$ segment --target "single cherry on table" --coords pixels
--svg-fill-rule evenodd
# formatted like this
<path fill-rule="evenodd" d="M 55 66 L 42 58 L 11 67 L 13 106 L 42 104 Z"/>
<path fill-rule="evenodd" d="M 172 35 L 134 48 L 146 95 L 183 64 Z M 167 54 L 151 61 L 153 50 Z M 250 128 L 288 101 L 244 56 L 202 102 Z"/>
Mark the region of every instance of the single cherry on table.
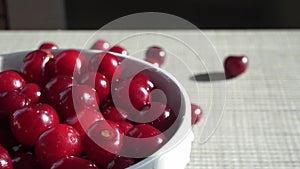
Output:
<path fill-rule="evenodd" d="M 92 46 L 91 49 L 100 50 L 104 50 L 105 51 L 109 49 L 110 48 L 110 44 L 106 41 L 102 39 L 98 39 Z"/>
<path fill-rule="evenodd" d="M 248 66 L 249 62 L 249 61 L 248 57 L 244 56 L 229 56 L 225 59 L 224 63 L 224 67 L 226 76 L 229 78 L 235 77 L 245 72 Z"/>
<path fill-rule="evenodd" d="M 50 42 L 46 42 L 42 43 L 39 47 L 40 50 L 49 50 L 58 49 L 58 45 L 54 44 L 56 43 Z"/>
<path fill-rule="evenodd" d="M 162 47 L 156 46 L 153 46 L 149 47 L 146 51 L 145 57 L 146 56 L 145 60 L 149 62 L 150 63 L 155 64 L 160 67 L 165 61 L 166 57 L 166 52 Z"/>
<path fill-rule="evenodd" d="M 191 115 L 192 123 L 191 121 L 192 125 L 193 125 L 197 124 L 201 119 L 203 115 L 203 111 L 201 107 L 198 105 L 194 103 L 192 103 L 191 105 L 191 109 L 192 117 Z"/>

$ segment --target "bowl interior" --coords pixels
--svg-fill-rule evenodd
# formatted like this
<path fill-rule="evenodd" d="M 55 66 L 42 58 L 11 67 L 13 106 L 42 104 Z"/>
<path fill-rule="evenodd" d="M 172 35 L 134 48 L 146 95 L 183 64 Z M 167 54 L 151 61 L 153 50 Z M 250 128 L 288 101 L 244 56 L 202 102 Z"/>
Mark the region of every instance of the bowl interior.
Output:
<path fill-rule="evenodd" d="M 116 54 L 120 59 L 122 66 L 122 71 L 124 75 L 122 78 L 125 78 L 142 71 L 144 73 L 148 75 L 155 83 L 157 88 L 161 89 L 165 93 L 163 98 L 176 114 L 177 118 L 175 122 L 169 129 L 164 132 L 164 135 L 171 136 L 167 143 L 164 146 L 151 156 L 132 166 L 134 169 L 134 166 L 142 167 L 147 164 L 151 162 L 163 154 L 169 151 L 182 141 L 187 134 L 191 131 L 190 102 L 187 94 L 184 89 L 176 79 L 172 75 L 165 71 L 153 65 L 139 59 L 133 58 L 133 57 Z M 26 54 L 31 51 L 22 52 L 7 54 L 0 55 L 0 71 L 10 69 L 15 70 L 19 70 L 23 59 Z M 102 51 L 90 50 L 83 50 L 81 51 L 88 59 L 97 53 Z M 62 51 L 62 49 L 58 50 L 53 50 L 53 53 L 56 54 Z"/>

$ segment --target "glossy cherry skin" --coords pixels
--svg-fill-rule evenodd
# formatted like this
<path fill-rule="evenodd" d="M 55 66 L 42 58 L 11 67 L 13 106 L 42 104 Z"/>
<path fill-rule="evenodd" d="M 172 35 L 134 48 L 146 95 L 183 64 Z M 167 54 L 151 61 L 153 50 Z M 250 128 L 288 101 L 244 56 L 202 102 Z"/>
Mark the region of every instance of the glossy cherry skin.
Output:
<path fill-rule="evenodd" d="M 92 72 L 98 72 L 103 74 L 109 81 L 110 82 L 115 81 L 120 76 L 121 70 L 121 65 L 119 60 L 115 55 L 108 53 L 102 52 L 104 53 L 99 53 L 92 57 L 89 62 L 89 70 Z"/>
<path fill-rule="evenodd" d="M 70 125 L 74 127 L 79 133 L 82 137 L 82 138 L 85 137 L 86 133 L 88 128 L 97 121 L 101 120 L 105 120 L 103 116 L 100 112 L 95 109 L 84 109 L 80 111 L 76 113 L 77 114 L 70 117 L 65 120 L 65 123 Z"/>
<path fill-rule="evenodd" d="M 106 51 L 107 50 L 110 48 L 110 44 L 106 41 L 101 39 L 99 39 L 92 45 L 91 49 L 102 50 Z"/>
<path fill-rule="evenodd" d="M 46 52 L 42 50 L 38 50 L 31 52 L 25 56 L 25 57 L 21 66 L 21 71 L 26 81 L 27 82 L 32 83 L 36 83 L 43 86 L 49 79 L 49 78 L 45 73 L 44 71 L 46 63 L 47 63 L 52 56 L 48 56 L 50 55 Z"/>
<path fill-rule="evenodd" d="M 87 133 L 87 137 L 85 137 L 84 141 L 84 145 L 85 153 L 90 160 L 95 163 L 101 167 L 105 168 L 115 157 L 121 151 L 123 144 L 123 133 L 119 128 L 116 123 L 115 123 L 111 121 L 108 120 L 104 121 L 98 121 L 93 124 L 88 130 Z"/>
<path fill-rule="evenodd" d="M 146 52 L 146 58 L 145 60 L 151 63 L 156 64 L 159 66 L 161 66 L 165 61 L 166 57 L 166 53 L 163 48 L 156 46 L 152 46 L 148 48 Z"/>
<path fill-rule="evenodd" d="M 88 160 L 86 159 L 74 156 L 66 156 L 60 159 L 52 165 L 51 169 L 98 169 L 98 167 L 94 164 Z"/>
<path fill-rule="evenodd" d="M 152 80 L 146 75 L 142 73 L 137 73 L 139 74 L 136 74 L 133 78 L 134 81 L 138 81 L 140 83 L 144 84 L 147 90 L 150 91 L 153 89 L 154 89 L 155 86 Z"/>
<path fill-rule="evenodd" d="M 156 119 L 148 123 L 162 132 L 163 132 L 171 127 L 174 123 L 176 119 L 176 116 L 172 110 L 169 106 L 162 103 L 156 102 L 151 102 L 151 107 L 144 112 L 146 113 L 141 114 L 140 118 L 143 118 L 144 115 L 146 118 L 145 120 L 157 117 Z"/>
<path fill-rule="evenodd" d="M 65 156 L 78 156 L 82 153 L 83 147 L 81 138 L 78 132 L 71 126 L 64 124 L 58 124 L 53 127 L 45 131 L 39 138 L 35 145 L 35 153 L 36 157 L 41 165 L 45 168 L 50 168 L 54 162 Z"/>
<path fill-rule="evenodd" d="M 40 51 L 41 50 L 49 50 L 58 49 L 58 47 L 55 43 L 51 42 L 45 42 L 43 43 L 39 46 Z"/>
<path fill-rule="evenodd" d="M 6 149 L 0 145 L 0 168 L 3 169 L 13 169 L 11 157 L 10 156 Z"/>
<path fill-rule="evenodd" d="M 150 125 L 146 124 L 136 124 L 131 130 L 130 129 L 126 135 L 129 136 L 124 138 L 124 146 L 123 153 L 132 157 L 137 158 L 144 158 L 149 156 L 159 149 L 161 147 L 166 143 L 167 139 L 163 133 L 162 133 L 157 129 Z M 136 139 L 131 139 L 134 138 Z"/>
<path fill-rule="evenodd" d="M 127 50 L 124 48 L 118 45 L 112 47 L 108 50 L 111 52 L 120 53 L 118 54 L 128 55 L 129 54 Z"/>
<path fill-rule="evenodd" d="M 124 169 L 131 166 L 131 165 L 135 164 L 135 160 L 131 158 L 122 157 L 118 157 L 112 161 L 106 169 Z"/>
<path fill-rule="evenodd" d="M 73 86 L 66 89 L 60 93 L 60 100 L 58 108 L 61 117 L 64 119 L 76 114 L 76 112 L 80 111 L 86 108 L 92 108 L 96 109 L 100 106 L 100 101 L 97 93 L 95 89 L 87 85 L 76 85 L 78 86 Z"/>
<path fill-rule="evenodd" d="M 192 125 L 194 125 L 198 123 L 202 117 L 203 113 L 203 111 L 201 107 L 198 105 L 193 103 L 191 104 L 192 120 Z"/>
<path fill-rule="evenodd" d="M 82 84 L 88 85 L 96 89 L 97 92 L 100 100 L 100 102 L 105 102 L 105 101 L 108 97 L 110 94 L 110 84 L 107 78 L 102 74 L 98 72 L 91 72 L 84 74 L 81 79 L 80 82 Z"/>
<path fill-rule="evenodd" d="M 143 109 L 146 106 L 150 105 L 151 98 L 151 94 L 150 92 L 144 84 L 137 81 L 131 80 L 133 81 L 127 80 L 125 80 L 113 86 L 112 97 L 113 100 L 116 107 L 119 107 L 123 109 L 130 114 L 135 114 L 137 110 L 139 111 Z"/>
<path fill-rule="evenodd" d="M 79 51 L 70 49 L 69 50 L 65 50 L 58 54 L 55 58 L 55 64 L 54 62 L 55 67 L 55 71 L 56 75 L 64 75 L 72 77 L 74 76 L 76 77 L 77 76 L 85 73 L 87 68 L 87 64 L 85 58 Z"/>
<path fill-rule="evenodd" d="M 0 93 L 0 118 L 6 120 L 10 121 L 10 118 L 15 111 L 24 107 L 31 105 L 31 100 L 24 94 L 20 92 L 16 91 L 10 91 L 6 92 Z"/>
<path fill-rule="evenodd" d="M 63 75 L 58 75 L 50 80 L 45 86 L 46 97 L 47 101 L 48 102 L 54 106 L 56 106 L 59 104 L 60 94 L 62 91 L 69 87 L 74 86 L 72 85 L 77 85 L 77 82 L 71 77 Z"/>
<path fill-rule="evenodd" d="M 42 90 L 39 85 L 38 85 L 34 83 L 29 83 L 25 85 L 20 91 L 20 92 L 24 94 L 30 99 L 32 104 L 34 104 L 42 101 L 43 99 L 42 94 Z"/>
<path fill-rule="evenodd" d="M 45 75 L 49 77 L 49 79 L 50 79 L 55 76 L 56 76 L 55 69 L 55 60 L 54 58 L 50 58 L 48 62 L 45 64 L 44 71 Z"/>
<path fill-rule="evenodd" d="M 125 120 L 126 118 L 127 113 L 123 110 L 121 108 L 117 108 L 114 106 L 109 106 L 107 107 L 106 107 L 102 109 L 101 108 L 101 112 L 106 120 L 110 120 L 116 122 Z"/>
<path fill-rule="evenodd" d="M 24 87 L 26 83 L 22 76 L 16 72 L 11 70 L 8 70 L 0 72 L 0 93 L 3 92 L 15 90 L 19 90 L 20 88 Z"/>
<path fill-rule="evenodd" d="M 226 76 L 229 77 L 235 77 L 245 72 L 247 68 L 249 63 L 249 59 L 245 56 L 229 56 L 225 59 L 224 63 L 224 67 Z"/>
<path fill-rule="evenodd" d="M 125 135 L 129 132 L 127 131 L 130 131 L 134 126 L 131 122 L 127 121 L 117 121 L 119 122 L 115 122 L 118 124 L 120 129 L 122 130 Z"/>
<path fill-rule="evenodd" d="M 41 104 L 37 104 L 17 110 L 12 116 L 10 126 L 13 133 L 16 139 L 21 143 L 25 145 L 34 146 L 37 140 L 42 133 L 46 130 L 53 127 L 57 124 L 59 123 L 59 118 L 57 113 L 54 108 L 49 105 L 39 103 Z"/>

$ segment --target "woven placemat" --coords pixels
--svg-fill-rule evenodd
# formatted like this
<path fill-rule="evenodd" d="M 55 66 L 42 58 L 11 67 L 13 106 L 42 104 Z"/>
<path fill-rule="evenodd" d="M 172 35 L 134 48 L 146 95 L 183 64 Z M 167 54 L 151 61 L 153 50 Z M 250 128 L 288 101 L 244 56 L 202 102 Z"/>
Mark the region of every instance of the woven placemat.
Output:
<path fill-rule="evenodd" d="M 239 77 L 227 81 L 227 95 L 223 118 L 221 123 L 216 132 L 209 141 L 201 145 L 194 142 L 191 157 L 191 161 L 186 169 L 222 169 L 226 168 L 230 169 L 234 168 L 239 169 L 267 168 L 274 169 L 296 169 L 300 168 L 300 94 L 300 31 L 207 31 L 206 33 L 215 45 L 221 57 L 227 56 L 231 54 L 244 54 L 248 56 L 250 61 L 249 68 L 246 73 Z"/>

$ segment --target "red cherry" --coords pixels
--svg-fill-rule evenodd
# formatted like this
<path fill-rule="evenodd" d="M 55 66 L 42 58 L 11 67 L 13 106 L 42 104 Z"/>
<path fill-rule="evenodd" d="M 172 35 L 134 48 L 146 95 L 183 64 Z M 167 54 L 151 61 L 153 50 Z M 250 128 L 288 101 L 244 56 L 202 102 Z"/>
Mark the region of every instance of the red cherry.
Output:
<path fill-rule="evenodd" d="M 129 167 L 135 163 L 135 160 L 131 158 L 121 157 L 117 157 L 117 158 L 113 160 L 107 168 L 108 169 L 123 169 Z"/>
<path fill-rule="evenodd" d="M 39 47 L 40 50 L 47 50 L 58 49 L 58 46 L 52 42 L 46 42 L 42 43 Z"/>
<path fill-rule="evenodd" d="M 123 134 L 127 134 L 129 130 L 130 130 L 135 126 L 133 124 L 128 121 L 118 121 L 117 123 L 122 131 L 125 133 Z"/>
<path fill-rule="evenodd" d="M 119 53 L 120 54 L 125 55 L 129 55 L 128 51 L 124 48 L 120 46 L 117 45 L 112 47 L 108 50 L 111 52 Z"/>
<path fill-rule="evenodd" d="M 48 62 L 46 64 L 44 68 L 45 75 L 49 77 L 49 79 L 55 76 L 55 60 L 54 58 L 50 58 Z"/>
<path fill-rule="evenodd" d="M 83 138 L 86 134 L 87 129 L 93 124 L 97 121 L 100 120 L 105 120 L 103 116 L 100 112 L 95 109 L 84 109 L 80 111 L 76 113 L 77 114 L 70 117 L 65 120 L 65 123 L 70 125 L 76 129 Z"/>
<path fill-rule="evenodd" d="M 159 67 L 161 66 L 156 59 L 152 58 L 145 58 L 144 60 L 149 63 L 153 64 L 154 66 Z"/>
<path fill-rule="evenodd" d="M 146 124 L 136 124 L 129 132 L 128 130 L 127 136 L 130 136 L 129 137 L 125 137 L 124 142 L 124 146 L 123 153 L 132 157 L 138 158 L 142 158 L 150 156 L 152 154 L 165 144 L 167 140 L 164 134 L 162 133 L 157 129 L 150 125 Z M 143 138 L 144 139 L 139 139 L 139 138 Z M 131 138 L 130 137 L 133 137 L 133 139 Z"/>
<path fill-rule="evenodd" d="M 146 86 L 142 83 L 137 82 L 139 81 L 133 81 L 125 80 L 113 86 L 112 97 L 115 105 L 118 107 L 122 108 L 127 112 L 131 114 L 135 114 L 137 109 L 139 111 L 141 110 L 146 106 L 150 105 L 151 98 L 151 94 L 149 90 L 148 91 Z"/>
<path fill-rule="evenodd" d="M 16 72 L 11 70 L 8 70 L 0 72 L 0 92 L 10 91 L 14 90 L 18 90 L 23 87 L 24 87 L 26 83 L 22 76 Z"/>
<path fill-rule="evenodd" d="M 136 74 L 133 78 L 134 81 L 138 81 L 140 83 L 144 84 L 147 90 L 150 91 L 155 87 L 154 84 L 150 78 L 146 75 L 142 73 L 137 73 L 139 74 Z"/>
<path fill-rule="evenodd" d="M 193 125 L 197 124 L 200 120 L 203 114 L 203 111 L 201 107 L 200 106 L 193 103 L 191 105 L 192 119 L 192 123 Z"/>
<path fill-rule="evenodd" d="M 91 161 L 104 168 L 105 167 L 111 162 L 120 151 L 123 145 L 123 133 L 119 128 L 116 123 L 115 123 L 111 121 L 107 120 L 105 121 L 98 121 L 93 124 L 88 130 L 87 133 L 87 137 L 85 137 L 84 142 L 85 152 L 87 156 Z"/>
<path fill-rule="evenodd" d="M 77 86 L 73 86 L 66 89 L 60 93 L 60 99 L 58 107 L 59 112 L 63 120 L 71 116 L 76 114 L 76 111 L 80 111 L 86 108 L 92 108 L 96 109 L 100 106 L 100 101 L 97 93 L 95 89 L 87 85 L 79 85 Z"/>
<path fill-rule="evenodd" d="M 42 99 L 42 90 L 39 85 L 38 85 L 34 83 L 29 83 L 25 85 L 25 86 L 19 91 L 24 94 L 30 99 L 32 104 L 34 104 L 42 101 L 43 97 Z"/>
<path fill-rule="evenodd" d="M 249 59 L 245 56 L 230 56 L 226 58 L 224 62 L 224 66 L 225 72 L 227 77 L 235 77 L 241 74 L 246 71 L 247 68 L 249 63 Z"/>
<path fill-rule="evenodd" d="M 62 91 L 69 87 L 74 86 L 72 85 L 77 85 L 77 82 L 71 77 L 62 75 L 58 75 L 50 80 L 45 86 L 46 97 L 47 101 L 48 102 L 53 105 L 56 106 L 59 104 L 60 94 Z"/>
<path fill-rule="evenodd" d="M 54 162 L 65 156 L 70 156 L 74 155 L 75 156 L 79 156 L 82 152 L 83 148 L 81 138 L 78 132 L 71 126 L 64 124 L 58 124 L 53 127 L 47 130 L 41 135 L 36 143 L 35 148 L 35 154 L 40 164 L 45 168 L 50 168 Z"/>
<path fill-rule="evenodd" d="M 115 55 L 108 53 L 98 53 L 90 59 L 89 64 L 90 71 L 95 72 L 99 72 L 103 74 L 109 81 L 110 82 L 114 81 L 120 76 L 121 70 L 121 65 L 119 60 Z"/>
<path fill-rule="evenodd" d="M 75 77 L 84 73 L 85 73 L 87 66 L 87 65 L 86 61 L 84 57 L 79 51 L 70 49 L 71 50 L 65 50 L 58 54 L 55 58 L 55 71 L 56 75 L 62 75 L 71 76 L 69 77 L 75 76 Z"/>
<path fill-rule="evenodd" d="M 41 50 L 38 50 L 31 52 L 24 57 L 23 63 L 21 66 L 21 71 L 23 75 L 27 82 L 34 83 L 36 83 L 43 86 L 49 79 L 49 78 L 45 72 L 45 66 L 46 64 L 52 56 L 51 56 L 46 52 Z"/>
<path fill-rule="evenodd" d="M 31 105 L 31 100 L 25 95 L 24 94 L 17 91 L 10 91 L 6 92 L 0 93 L 0 119 L 8 120 L 9 121 L 12 114 L 17 110 L 27 106 Z"/>
<path fill-rule="evenodd" d="M 98 167 L 94 164 L 88 160 L 81 158 L 73 156 L 66 156 L 60 159 L 52 165 L 51 169 L 98 169 Z"/>
<path fill-rule="evenodd" d="M 13 169 L 11 157 L 9 155 L 7 151 L 4 147 L 0 146 L 0 168 L 3 169 Z"/>
<path fill-rule="evenodd" d="M 145 60 L 151 63 L 158 64 L 158 66 L 160 66 L 164 63 L 166 56 L 166 52 L 160 47 L 156 46 L 152 46 L 148 48 L 146 52 L 146 58 Z"/>
<path fill-rule="evenodd" d="M 126 115 L 127 113 L 123 110 L 119 108 L 117 110 L 117 108 L 113 106 L 108 106 L 110 107 L 106 107 L 102 109 L 101 108 L 101 112 L 106 120 L 110 120 L 116 122 L 121 121 L 126 119 Z"/>
<path fill-rule="evenodd" d="M 108 50 L 110 47 L 110 45 L 107 41 L 100 39 L 96 41 L 91 48 L 91 49 L 102 50 Z"/>
<path fill-rule="evenodd" d="M 163 132 L 171 127 L 174 123 L 176 119 L 176 116 L 172 110 L 169 106 L 162 103 L 157 102 L 153 102 L 152 101 L 151 106 L 146 112 L 145 111 L 146 117 L 150 115 L 153 117 L 157 117 L 155 120 L 148 123 L 149 124 L 153 126 L 159 130 Z"/>
<path fill-rule="evenodd" d="M 54 126 L 59 123 L 59 118 L 55 109 L 50 106 L 51 105 L 43 104 L 38 104 L 27 107 L 17 110 L 13 115 L 11 119 L 11 122 L 10 126 L 12 131 L 14 135 L 18 141 L 25 145 L 34 146 L 39 136 L 46 130 Z"/>
<path fill-rule="evenodd" d="M 100 102 L 105 102 L 105 101 L 108 97 L 110 93 L 110 84 L 107 78 L 102 74 L 97 72 L 90 72 L 83 75 L 80 81 L 81 84 L 85 84 L 90 86 L 96 89 L 97 92 L 100 100 Z"/>

